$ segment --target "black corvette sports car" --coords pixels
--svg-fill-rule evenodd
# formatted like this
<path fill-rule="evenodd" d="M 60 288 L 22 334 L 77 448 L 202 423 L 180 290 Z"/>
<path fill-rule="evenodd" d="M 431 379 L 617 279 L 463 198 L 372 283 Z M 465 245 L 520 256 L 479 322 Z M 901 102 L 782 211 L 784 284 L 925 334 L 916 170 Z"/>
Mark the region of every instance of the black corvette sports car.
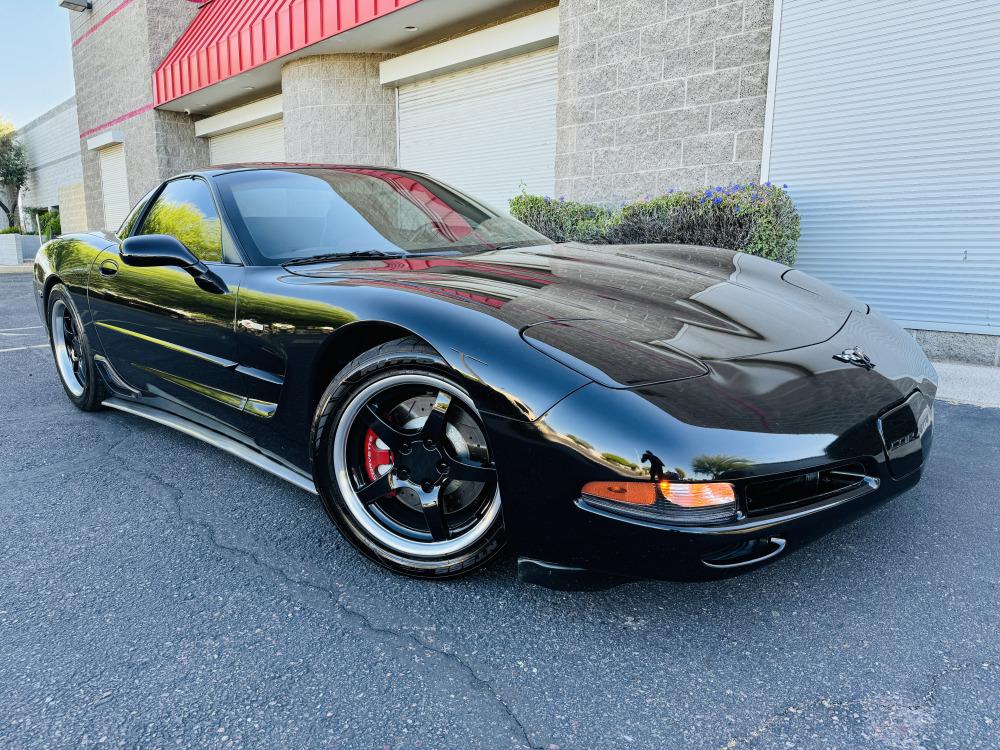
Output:
<path fill-rule="evenodd" d="M 81 409 L 115 408 L 181 430 L 319 495 L 338 529 L 364 554 L 395 571 L 435 578 L 469 572 L 490 561 L 506 543 L 515 550 L 522 578 L 545 582 L 587 571 L 634 577 L 679 578 L 719 575 L 767 561 L 916 484 L 931 445 L 936 373 L 913 339 L 877 311 L 794 269 L 717 248 L 664 245 L 604 247 L 552 243 L 531 229 L 422 174 L 379 168 L 344 166 L 252 165 L 204 170 L 170 179 L 141 200 L 116 234 L 73 234 L 47 243 L 38 254 L 33 274 L 37 301 L 66 394 Z"/>

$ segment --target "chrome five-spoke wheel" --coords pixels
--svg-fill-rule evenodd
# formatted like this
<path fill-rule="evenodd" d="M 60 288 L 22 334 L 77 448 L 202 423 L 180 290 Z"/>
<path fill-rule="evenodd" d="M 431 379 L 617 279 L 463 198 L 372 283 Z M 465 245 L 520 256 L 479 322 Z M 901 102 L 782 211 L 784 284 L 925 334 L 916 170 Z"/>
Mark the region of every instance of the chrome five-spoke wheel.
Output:
<path fill-rule="evenodd" d="M 57 283 L 50 289 L 46 300 L 48 329 L 51 348 L 60 380 L 69 399 L 76 407 L 86 411 L 100 410 L 106 392 L 96 368 L 91 346 L 69 292 L 63 284 Z"/>
<path fill-rule="evenodd" d="M 505 532 L 499 487 L 500 475 L 485 423 L 460 375 L 429 345 L 413 336 L 384 342 L 354 358 L 334 376 L 317 404 L 311 436 L 313 475 L 326 511 L 349 542 L 365 555 L 391 570 L 415 577 L 440 578 L 467 574 L 489 563 L 504 546 Z"/>
<path fill-rule="evenodd" d="M 417 373 L 385 377 L 371 383 L 354 394 L 341 415 L 332 443 L 333 475 L 353 521 L 389 549 L 409 557 L 439 557 L 455 554 L 475 544 L 493 525 L 501 508 L 497 478 L 477 411 L 469 397 L 443 378 Z"/>
<path fill-rule="evenodd" d="M 83 395 L 87 387 L 88 371 L 85 360 L 83 339 L 74 314 L 62 299 L 56 299 L 51 306 L 50 321 L 53 349 L 59 374 L 66 388 L 73 396 L 78 397 Z"/>

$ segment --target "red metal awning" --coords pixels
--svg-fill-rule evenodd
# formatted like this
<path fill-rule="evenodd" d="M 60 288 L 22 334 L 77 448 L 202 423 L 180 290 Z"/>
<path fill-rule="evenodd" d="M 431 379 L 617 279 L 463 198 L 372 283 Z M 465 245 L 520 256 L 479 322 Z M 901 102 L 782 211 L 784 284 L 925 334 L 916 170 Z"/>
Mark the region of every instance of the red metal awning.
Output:
<path fill-rule="evenodd" d="M 155 72 L 153 78 L 154 102 L 157 106 L 279 58 L 420 1 L 416 0 L 210 0 L 200 10 Z"/>

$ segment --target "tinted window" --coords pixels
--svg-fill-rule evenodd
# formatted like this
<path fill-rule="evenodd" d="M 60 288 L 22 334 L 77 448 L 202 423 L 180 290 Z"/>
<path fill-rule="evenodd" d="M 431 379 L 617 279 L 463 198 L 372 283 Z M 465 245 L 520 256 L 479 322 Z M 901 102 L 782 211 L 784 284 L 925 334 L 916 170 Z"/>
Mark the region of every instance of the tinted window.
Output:
<path fill-rule="evenodd" d="M 168 183 L 155 201 L 144 220 L 140 234 L 165 234 L 174 236 L 184 244 L 195 256 L 204 261 L 222 261 L 221 223 L 207 185 L 203 180 L 183 178 Z"/>
<path fill-rule="evenodd" d="M 117 237 L 123 240 L 130 235 L 133 227 L 147 202 L 155 191 L 155 189 L 148 193 L 137 203 L 119 229 Z"/>
<path fill-rule="evenodd" d="M 246 251 L 256 255 L 255 263 L 274 264 L 317 255 L 373 250 L 424 254 L 442 251 L 476 251 L 503 246 L 525 246 L 549 243 L 548 239 L 510 217 L 500 214 L 428 178 L 413 174 L 382 169 L 345 167 L 285 170 L 256 170 L 223 174 L 215 179 L 233 227 Z"/>

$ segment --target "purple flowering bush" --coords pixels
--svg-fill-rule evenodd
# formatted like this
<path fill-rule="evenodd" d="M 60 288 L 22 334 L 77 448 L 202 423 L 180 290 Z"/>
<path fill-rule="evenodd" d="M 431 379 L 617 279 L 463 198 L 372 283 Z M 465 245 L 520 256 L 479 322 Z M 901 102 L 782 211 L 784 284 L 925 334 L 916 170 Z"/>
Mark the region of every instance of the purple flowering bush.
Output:
<path fill-rule="evenodd" d="M 519 195 L 510 201 L 510 211 L 513 216 L 557 242 L 578 241 L 593 244 L 626 244 L 675 243 L 720 247 L 748 253 L 791 265 L 795 262 L 800 231 L 800 220 L 793 202 L 784 188 L 768 183 L 752 184 L 720 186 L 688 191 L 672 191 L 665 195 L 625 204 L 616 209 L 526 194 Z"/>

